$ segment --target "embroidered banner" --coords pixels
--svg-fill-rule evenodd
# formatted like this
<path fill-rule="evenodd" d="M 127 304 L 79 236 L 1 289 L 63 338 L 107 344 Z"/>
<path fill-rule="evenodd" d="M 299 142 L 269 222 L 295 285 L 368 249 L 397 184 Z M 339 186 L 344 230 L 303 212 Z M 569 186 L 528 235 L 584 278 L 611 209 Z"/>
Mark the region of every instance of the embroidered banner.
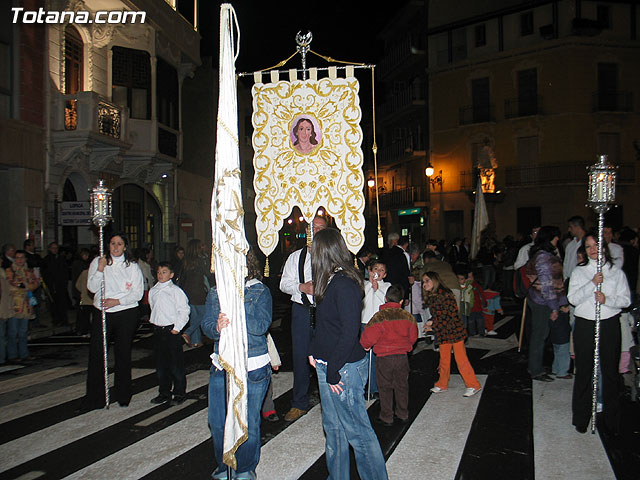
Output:
<path fill-rule="evenodd" d="M 355 255 L 364 243 L 364 185 L 362 144 L 361 113 L 358 94 L 359 84 L 355 77 L 268 83 L 256 83 L 253 87 L 253 127 L 255 208 L 257 217 L 256 226 L 259 246 L 266 256 L 276 248 L 283 222 L 295 206 L 299 207 L 306 221 L 310 223 L 318 208 L 323 206 L 341 231 L 349 250 Z"/>

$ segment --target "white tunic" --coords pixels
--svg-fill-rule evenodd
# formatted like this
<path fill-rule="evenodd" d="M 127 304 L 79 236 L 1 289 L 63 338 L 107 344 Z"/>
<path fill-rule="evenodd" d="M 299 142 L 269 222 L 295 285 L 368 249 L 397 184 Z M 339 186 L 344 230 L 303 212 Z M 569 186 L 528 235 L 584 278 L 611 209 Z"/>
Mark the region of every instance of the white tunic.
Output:
<path fill-rule="evenodd" d="M 93 301 L 94 306 L 99 309 L 101 308 L 101 283 L 104 275 L 105 281 L 105 298 L 111 298 L 120 300 L 120 304 L 107 309 L 107 313 L 112 313 L 136 307 L 143 294 L 143 275 L 138 265 L 134 262 L 130 262 L 128 266 L 124 263 L 124 255 L 119 257 L 112 257 L 112 263 L 106 266 L 103 273 L 98 271 L 98 266 L 99 258 L 97 257 L 92 261 L 89 269 L 87 285 L 88 290 L 95 294 Z"/>

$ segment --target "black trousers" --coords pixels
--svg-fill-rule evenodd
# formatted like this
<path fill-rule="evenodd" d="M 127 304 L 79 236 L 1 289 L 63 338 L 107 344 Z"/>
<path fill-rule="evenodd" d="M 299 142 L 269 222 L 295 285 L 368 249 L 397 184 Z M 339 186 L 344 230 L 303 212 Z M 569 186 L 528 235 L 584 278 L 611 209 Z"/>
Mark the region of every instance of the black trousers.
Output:
<path fill-rule="evenodd" d="M 131 353 L 133 339 L 138 326 L 139 318 L 139 309 L 136 307 L 113 313 L 106 313 L 107 347 L 111 340 L 114 344 L 115 371 L 114 376 L 114 387 L 111 402 L 116 401 L 122 404 L 128 404 L 132 396 L 131 375 Z M 90 349 L 87 379 L 87 392 L 84 401 L 85 406 L 92 408 L 99 408 L 105 405 L 104 378 L 104 365 L 101 311 L 94 308 L 93 313 L 93 320 L 91 324 Z"/>
<path fill-rule="evenodd" d="M 293 302 L 292 307 L 292 322 L 291 326 L 292 338 L 292 353 L 294 378 L 293 383 L 293 395 L 291 406 L 303 410 L 308 410 L 309 406 L 309 400 L 308 391 L 310 384 L 310 366 L 308 358 L 309 352 L 309 347 L 313 333 L 313 330 L 310 324 L 310 316 L 309 309 L 305 306 L 299 303 Z"/>
<path fill-rule="evenodd" d="M 595 321 L 576 317 L 573 335 L 574 343 L 576 374 L 574 384 L 572 401 L 573 425 L 583 428 L 587 427 L 591 418 L 592 406 L 592 386 L 594 353 Z M 619 381 L 618 367 L 621 347 L 621 335 L 619 315 L 600 321 L 600 362 L 603 410 L 605 426 L 612 431 L 618 431 L 620 426 Z"/>
<path fill-rule="evenodd" d="M 153 326 L 153 333 L 154 345 L 156 364 L 156 368 L 159 385 L 159 395 L 165 397 L 170 398 L 172 393 L 177 396 L 184 396 L 186 392 L 186 377 L 185 373 L 183 349 L 182 350 L 183 341 L 180 334 L 172 334 L 170 330 L 174 327 L 165 327 Z"/>

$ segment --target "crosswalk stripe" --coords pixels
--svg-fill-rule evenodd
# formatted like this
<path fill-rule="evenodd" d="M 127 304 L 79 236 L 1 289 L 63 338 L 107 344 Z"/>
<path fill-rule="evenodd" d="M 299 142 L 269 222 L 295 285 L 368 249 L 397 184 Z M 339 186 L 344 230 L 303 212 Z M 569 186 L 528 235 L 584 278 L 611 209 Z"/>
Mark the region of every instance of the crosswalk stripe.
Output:
<path fill-rule="evenodd" d="M 189 450 L 194 446 L 206 440 L 210 435 L 207 423 L 207 409 L 206 408 L 183 420 L 172 425 L 136 443 L 82 469 L 67 477 L 68 480 L 75 479 L 136 479 L 146 475 L 171 459 Z"/>
<path fill-rule="evenodd" d="M 0 424 L 38 412 L 64 403 L 79 398 L 84 395 L 86 387 L 84 382 L 67 387 L 5 406 L 0 408 Z M 134 368 L 132 371 L 132 379 L 136 379 L 153 373 L 156 370 Z M 113 384 L 114 374 L 109 374 L 110 383 Z"/>
<path fill-rule="evenodd" d="M 424 478 L 425 472 L 432 478 L 453 479 L 455 476 L 482 392 L 470 398 L 463 397 L 464 383 L 459 375 L 451 375 L 448 391 L 431 396 L 410 427 L 400 443 L 387 461 L 387 470 L 390 478 Z M 484 386 L 487 375 L 477 375 L 478 381 Z"/>
<path fill-rule="evenodd" d="M 475 417 L 482 414 L 478 409 L 484 392 L 470 398 L 463 398 L 464 385 L 459 375 L 452 375 L 448 392 L 431 396 L 398 443 L 387 462 L 389 478 L 425 478 L 426 472 L 432 478 L 454 478 L 463 462 L 463 455 Z M 571 426 L 570 411 L 572 382 L 559 380 L 551 383 L 533 382 L 533 426 L 535 473 L 537 478 L 579 478 L 587 480 L 616 478 L 614 474 L 599 436 L 577 434 Z M 207 422 L 208 410 L 204 408 L 109 455 L 106 450 L 101 459 L 69 475 L 67 479 L 134 479 L 147 475 L 180 456 L 206 444 L 210 437 Z M 154 408 L 148 401 L 158 393 L 155 387 L 134 395 L 129 408 L 112 407 L 108 410 L 98 410 L 63 421 L 4 444 L 0 472 L 5 472 L 23 464 L 20 479 L 29 480 L 46 477 L 54 472 L 43 472 L 36 462 L 31 471 L 25 472 L 26 463 Z M 304 416 L 273 437 L 265 436 L 257 472 L 259 478 L 295 479 L 315 471 L 311 467 L 324 455 L 325 443 L 321 419 L 321 406 L 317 405 Z M 0 408 L 0 422 L 10 421 L 9 414 L 16 418 L 47 408 L 42 402 L 57 395 L 54 405 L 68 401 L 84 393 L 84 384 L 79 384 Z M 274 399 L 290 391 L 293 383 L 293 372 L 281 372 L 272 376 Z M 168 408 L 139 422 L 135 426 L 154 424 L 183 408 L 195 407 L 189 399 L 182 407 Z M 190 392 L 208 384 L 208 370 L 199 370 L 187 376 Z M 59 367 L 40 373 L 39 378 L 46 383 L 61 376 Z M 201 447 L 198 459 L 213 464 L 213 452 L 208 451 L 205 458 Z M 153 370 L 133 369 L 134 377 L 150 374 Z M 34 377 L 28 374 L 24 384 L 35 385 Z M 478 379 L 484 388 L 488 376 L 478 375 Z"/>
<path fill-rule="evenodd" d="M 261 447 L 261 460 L 256 470 L 258 478 L 273 479 L 297 479 L 325 452 L 325 445 L 321 415 L 321 408 L 319 403 L 305 415 L 286 428 L 286 430 Z"/>
<path fill-rule="evenodd" d="M 512 315 L 508 315 L 506 316 L 494 324 L 494 330 L 496 330 L 504 325 L 514 318 L 514 316 Z"/>
<path fill-rule="evenodd" d="M 572 478 L 605 480 L 616 478 L 599 436 L 590 433 L 580 434 L 571 426 L 571 406 L 573 382 L 561 379 L 552 382 L 541 382 L 533 381 L 534 449 L 536 478 Z"/>
<path fill-rule="evenodd" d="M 8 379 L 0 382 L 0 394 L 2 394 L 45 382 L 66 376 L 69 376 L 87 369 L 86 367 L 72 366 L 68 367 L 55 367 L 46 371 L 29 374 L 20 376 L 20 377 Z"/>
<path fill-rule="evenodd" d="M 195 414 L 109 456 L 70 475 L 65 479 L 87 479 L 139 478 L 158 468 L 170 460 L 186 452 L 210 438 L 210 432 L 208 428 L 208 411 L 206 407 Z M 273 376 L 273 398 L 275 399 L 292 388 L 293 380 L 293 372 L 282 372 Z M 265 476 L 262 478 L 277 478 L 277 476 Z M 175 413 L 174 409 L 169 413 Z"/>
<path fill-rule="evenodd" d="M 85 437 L 126 419 L 134 416 L 154 407 L 150 402 L 151 398 L 157 395 L 157 386 L 134 396 L 128 408 L 113 406 L 109 409 L 95 410 L 59 423 L 7 443 L 2 446 L 4 460 L 0 466 L 0 472 L 5 471 L 39 456 Z M 208 384 L 209 372 L 200 370 L 187 376 L 187 386 L 192 390 Z"/>

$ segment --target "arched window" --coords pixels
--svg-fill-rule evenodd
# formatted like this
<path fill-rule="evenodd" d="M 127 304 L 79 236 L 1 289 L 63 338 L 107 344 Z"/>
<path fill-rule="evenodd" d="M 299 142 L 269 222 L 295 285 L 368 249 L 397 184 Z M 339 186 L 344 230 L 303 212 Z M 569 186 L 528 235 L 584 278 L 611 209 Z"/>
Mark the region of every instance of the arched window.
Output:
<path fill-rule="evenodd" d="M 65 31 L 65 94 L 74 94 L 83 90 L 83 42 L 78 31 L 72 26 L 68 26 Z"/>

